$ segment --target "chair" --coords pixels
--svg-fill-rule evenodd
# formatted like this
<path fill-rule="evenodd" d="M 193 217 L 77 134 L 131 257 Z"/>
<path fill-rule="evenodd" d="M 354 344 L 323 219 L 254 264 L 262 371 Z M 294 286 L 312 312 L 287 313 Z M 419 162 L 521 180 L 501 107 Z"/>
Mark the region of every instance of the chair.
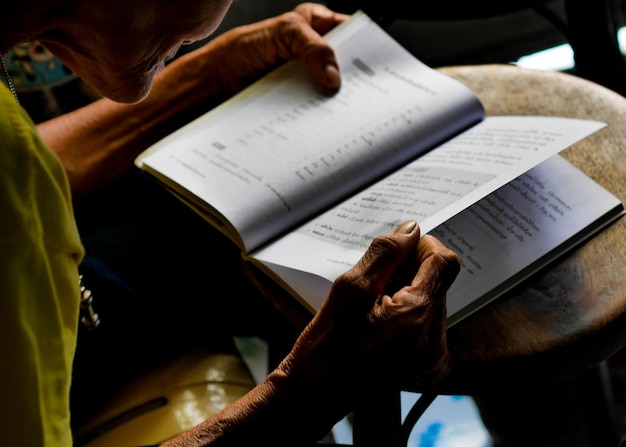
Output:
<path fill-rule="evenodd" d="M 350 13 L 360 8 L 384 26 L 388 26 L 398 19 L 420 22 L 440 21 L 445 22 L 501 17 L 526 10 L 532 10 L 549 21 L 572 47 L 575 60 L 575 74 L 621 93 L 626 94 L 626 64 L 618 44 L 617 31 L 621 24 L 621 13 L 619 0 L 512 0 L 505 1 L 487 0 L 471 2 L 456 1 L 426 2 L 419 3 L 400 0 L 389 0 L 382 2 L 374 0 L 330 0 L 326 3 L 334 10 Z M 444 62 L 444 65 L 452 65 L 464 62 L 452 59 Z M 494 60 L 489 62 L 510 62 L 499 60 Z"/>
<path fill-rule="evenodd" d="M 155 445 L 174 437 L 211 416 L 241 397 L 255 385 L 255 381 L 243 360 L 237 352 L 217 352 L 212 349 L 199 348 L 186 350 L 178 356 L 147 372 L 113 393 L 105 404 L 74 432 L 74 443 L 76 447 L 140 446 Z"/>

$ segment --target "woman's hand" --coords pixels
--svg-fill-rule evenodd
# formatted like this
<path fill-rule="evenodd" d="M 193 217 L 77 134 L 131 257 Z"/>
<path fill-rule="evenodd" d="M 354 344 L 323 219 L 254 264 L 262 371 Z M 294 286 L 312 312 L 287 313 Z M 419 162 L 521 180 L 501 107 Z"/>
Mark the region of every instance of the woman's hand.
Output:
<path fill-rule="evenodd" d="M 313 76 L 322 87 L 333 90 L 339 89 L 340 81 L 339 68 L 333 50 L 322 36 L 337 25 L 348 19 L 349 16 L 333 12 L 321 4 L 303 3 L 291 11 L 275 17 L 249 25 L 235 28 L 217 37 L 206 45 L 192 53 L 198 65 L 206 64 L 211 74 L 210 78 L 204 77 L 212 82 L 217 81 L 221 91 L 232 95 L 280 64 L 291 59 L 301 59 L 309 68 Z"/>
<path fill-rule="evenodd" d="M 446 343 L 446 292 L 458 273 L 460 264 L 458 257 L 436 239 L 427 235 L 422 237 L 415 221 L 403 223 L 393 234 L 376 238 L 362 259 L 351 269 L 336 280 L 325 303 L 299 337 L 290 353 L 268 377 L 247 394 L 213 417 L 165 445 L 172 446 L 236 446 L 269 440 L 276 445 L 304 444 L 321 439 L 335 423 L 355 408 L 359 399 L 367 399 L 370 392 L 396 386 L 410 373 L 431 381 L 441 379 L 449 369 L 449 355 Z"/>
<path fill-rule="evenodd" d="M 325 303 L 298 339 L 292 351 L 278 368 L 288 377 L 292 376 L 299 386 L 307 386 L 324 396 L 326 390 L 334 393 L 334 399 L 343 395 L 349 408 L 358 393 L 397 385 L 409 375 L 415 375 L 424 382 L 434 382 L 444 377 L 449 369 L 449 354 L 446 343 L 446 293 L 459 271 L 460 263 L 458 257 L 435 238 L 427 235 L 420 237 L 419 225 L 409 220 L 392 234 L 376 238 L 360 261 L 351 269 L 336 280 Z"/>

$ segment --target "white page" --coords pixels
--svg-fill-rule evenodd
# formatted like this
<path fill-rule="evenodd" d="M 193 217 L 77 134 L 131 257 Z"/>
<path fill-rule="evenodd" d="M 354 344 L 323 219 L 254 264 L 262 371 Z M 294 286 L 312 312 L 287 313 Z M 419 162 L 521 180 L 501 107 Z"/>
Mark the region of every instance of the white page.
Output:
<path fill-rule="evenodd" d="M 336 206 L 317 218 L 253 254 L 254 258 L 265 263 L 282 275 L 292 275 L 291 270 L 317 275 L 318 279 L 297 275 L 301 284 L 294 284 L 294 289 L 316 309 L 324 300 L 331 282 L 339 275 L 356 263 L 375 236 L 393 231 L 399 224 L 409 219 L 417 219 L 424 234 L 429 232 L 469 206 L 575 142 L 606 125 L 598 122 L 547 117 L 489 117 L 469 131 L 459 136 L 357 195 Z"/>
<path fill-rule="evenodd" d="M 450 327 L 466 315 L 468 302 L 483 297 L 481 301 L 474 304 L 470 311 L 477 310 L 493 298 L 503 293 L 552 260 L 555 254 L 560 254 L 594 233 L 582 231 L 593 222 L 603 217 L 608 210 L 621 207 L 620 201 L 564 159 L 558 155 L 546 161 L 430 232 L 458 254 L 462 262 L 461 271 L 448 293 L 448 314 L 453 316 L 448 322 Z M 534 265 L 538 256 L 561 248 L 550 257 L 540 259 L 538 265 Z M 618 214 L 614 214 L 604 224 L 611 222 Z M 519 274 L 515 281 L 504 281 Z M 595 231 L 602 229 L 605 225 L 598 225 Z M 532 265 L 532 270 L 523 270 Z"/>
<path fill-rule="evenodd" d="M 297 61 L 286 65 L 238 97 L 160 142 L 138 160 L 138 164 L 164 181 L 175 179 L 167 185 L 175 189 L 175 182 L 212 206 L 234 225 L 244 238 L 247 250 L 253 248 L 341 198 L 455 133 L 482 119 L 484 111 L 474 94 L 462 84 L 429 68 L 418 61 L 364 15 L 356 15 L 353 20 L 332 31 L 328 37 L 337 54 L 342 75 L 342 87 L 335 96 L 319 91 L 307 68 Z"/>

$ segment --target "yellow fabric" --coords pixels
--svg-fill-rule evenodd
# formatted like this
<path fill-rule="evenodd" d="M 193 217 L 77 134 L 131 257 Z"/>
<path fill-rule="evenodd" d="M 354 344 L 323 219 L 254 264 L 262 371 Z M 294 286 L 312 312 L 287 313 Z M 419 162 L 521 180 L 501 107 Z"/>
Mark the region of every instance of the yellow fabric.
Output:
<path fill-rule="evenodd" d="M 34 125 L 4 85 L 0 84 L 0 443 L 7 446 L 68 447 L 72 445 L 69 416 L 69 392 L 72 362 L 75 347 L 79 304 L 78 266 L 83 254 L 73 214 L 68 183 L 60 161 L 44 144 L 38 136 Z"/>

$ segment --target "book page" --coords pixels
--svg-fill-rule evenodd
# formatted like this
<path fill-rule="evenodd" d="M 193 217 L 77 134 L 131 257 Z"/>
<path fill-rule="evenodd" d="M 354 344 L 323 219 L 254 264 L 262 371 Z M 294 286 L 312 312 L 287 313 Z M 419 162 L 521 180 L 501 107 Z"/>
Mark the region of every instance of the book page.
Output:
<path fill-rule="evenodd" d="M 485 305 L 584 240 L 592 236 L 623 214 L 623 207 L 619 200 L 559 155 L 556 155 L 522 175 L 429 232 L 458 254 L 462 263 L 461 270 L 447 296 L 448 328 Z M 289 288 L 298 295 L 312 312 L 317 311 L 326 297 L 332 280 L 270 263 L 271 268 L 289 282 Z"/>
<path fill-rule="evenodd" d="M 165 139 L 137 160 L 138 165 L 154 175 L 182 196 L 186 196 L 199 207 L 206 203 L 240 232 L 248 251 L 343 198 L 465 128 L 482 119 L 484 111 L 477 99 L 464 85 L 425 66 L 406 51 L 365 15 L 356 13 L 353 19 L 332 31 L 327 37 L 338 57 L 342 78 L 342 88 L 334 95 L 319 90 L 306 67 L 297 61 L 287 64 L 230 101 Z"/>
<path fill-rule="evenodd" d="M 458 254 L 462 262 L 462 267 L 457 279 L 449 291 L 447 300 L 449 320 L 447 325 L 451 326 L 514 286 L 558 256 L 603 228 L 615 219 L 623 208 L 618 199 L 579 171 L 565 159 L 557 155 L 501 188 L 430 232 Z M 607 214 L 611 210 L 618 211 Z"/>
<path fill-rule="evenodd" d="M 407 219 L 417 219 L 423 232 L 427 233 L 479 200 L 580 139 L 603 127 L 604 123 L 563 118 L 525 117 L 489 117 L 468 131 L 458 136 L 319 216 L 315 219 L 253 254 L 255 259 L 271 264 L 273 269 L 280 266 L 313 274 L 332 282 L 336 277 L 356 263 L 376 236 L 389 233 Z"/>

